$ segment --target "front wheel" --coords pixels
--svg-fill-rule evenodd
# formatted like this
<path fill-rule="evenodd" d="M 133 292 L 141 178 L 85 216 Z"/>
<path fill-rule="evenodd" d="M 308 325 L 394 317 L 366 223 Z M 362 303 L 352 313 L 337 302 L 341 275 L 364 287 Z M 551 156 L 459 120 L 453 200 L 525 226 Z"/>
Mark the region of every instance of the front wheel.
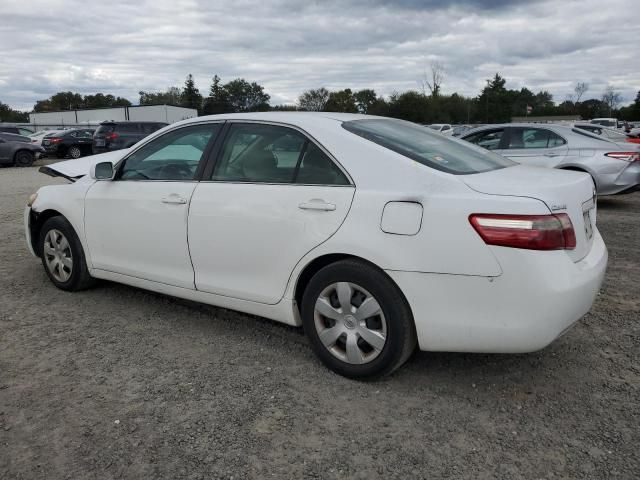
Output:
<path fill-rule="evenodd" d="M 79 239 L 70 223 L 63 216 L 56 216 L 47 220 L 41 228 L 39 239 L 39 250 L 44 268 L 48 276 L 54 285 L 62 290 L 73 291 L 85 289 L 93 285 L 95 281 L 89 274 L 83 249 Z"/>
<path fill-rule="evenodd" d="M 28 167 L 32 165 L 34 161 L 34 155 L 30 151 L 26 151 L 22 150 L 23 151 L 19 151 L 15 154 L 14 161 L 15 165 L 19 167 Z"/>
<path fill-rule="evenodd" d="M 305 331 L 315 352 L 328 368 L 347 377 L 359 379 L 375 378 L 389 374 L 402 365 L 416 348 L 416 334 L 411 311 L 401 291 L 385 273 L 367 263 L 354 260 L 344 260 L 325 267 L 314 275 L 304 292 L 302 303 L 302 318 Z"/>

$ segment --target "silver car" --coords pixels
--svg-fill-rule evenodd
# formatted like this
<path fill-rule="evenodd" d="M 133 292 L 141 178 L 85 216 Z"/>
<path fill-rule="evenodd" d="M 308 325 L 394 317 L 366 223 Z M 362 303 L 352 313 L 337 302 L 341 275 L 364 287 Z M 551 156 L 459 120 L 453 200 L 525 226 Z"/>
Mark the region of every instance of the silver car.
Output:
<path fill-rule="evenodd" d="M 505 156 L 519 163 L 538 166 L 587 172 L 592 176 L 598 195 L 625 194 L 640 188 L 640 145 L 629 143 L 615 142 L 575 127 L 549 124 L 514 124 L 489 125 L 469 131 L 463 135 L 462 139 L 483 147 Z"/>

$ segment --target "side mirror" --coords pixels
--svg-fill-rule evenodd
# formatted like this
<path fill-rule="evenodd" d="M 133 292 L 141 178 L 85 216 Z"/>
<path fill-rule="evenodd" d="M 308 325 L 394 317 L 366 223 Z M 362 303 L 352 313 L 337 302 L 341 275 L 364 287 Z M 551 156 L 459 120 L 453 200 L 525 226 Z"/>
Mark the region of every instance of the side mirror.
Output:
<path fill-rule="evenodd" d="M 96 164 L 92 165 L 90 172 L 91 178 L 97 180 L 112 180 L 114 176 L 114 170 L 112 162 L 101 162 Z"/>

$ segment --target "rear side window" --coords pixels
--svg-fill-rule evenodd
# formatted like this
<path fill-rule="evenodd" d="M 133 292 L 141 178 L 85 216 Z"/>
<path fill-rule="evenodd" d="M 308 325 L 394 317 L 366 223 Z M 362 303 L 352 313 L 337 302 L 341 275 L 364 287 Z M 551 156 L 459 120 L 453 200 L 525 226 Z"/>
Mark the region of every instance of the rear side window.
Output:
<path fill-rule="evenodd" d="M 111 124 L 106 124 L 108 125 L 100 125 L 97 129 L 95 133 L 104 135 L 105 134 L 111 133 L 115 130 L 115 125 Z"/>
<path fill-rule="evenodd" d="M 321 149 L 296 130 L 282 126 L 259 124 L 234 124 L 230 129 L 219 160 L 213 173 L 212 180 L 238 182 L 263 183 L 292 183 L 322 185 L 349 185 L 348 180 L 345 175 Z"/>
<path fill-rule="evenodd" d="M 452 174 L 469 174 L 489 171 L 514 165 L 511 160 L 488 151 L 476 148 L 460 140 L 450 138 L 434 132 L 427 128 L 410 122 L 393 119 L 372 119 L 370 120 L 356 120 L 342 123 L 343 128 L 368 140 L 432 168 Z"/>
<path fill-rule="evenodd" d="M 555 133 L 547 129 L 537 128 L 531 128 L 527 127 L 523 128 L 517 127 L 513 127 L 508 130 L 510 130 L 508 149 L 524 149 L 551 148 L 561 146 L 567 142 L 564 139 Z"/>

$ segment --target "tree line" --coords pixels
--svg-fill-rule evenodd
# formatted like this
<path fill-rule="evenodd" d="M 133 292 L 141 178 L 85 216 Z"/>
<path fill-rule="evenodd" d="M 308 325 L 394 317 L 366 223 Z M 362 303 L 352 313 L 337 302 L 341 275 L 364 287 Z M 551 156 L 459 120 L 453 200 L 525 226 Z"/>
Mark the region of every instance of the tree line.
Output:
<path fill-rule="evenodd" d="M 169 104 L 196 109 L 200 115 L 277 110 L 325 111 L 359 113 L 393 117 L 420 123 L 494 123 L 507 122 L 516 116 L 528 116 L 577 115 L 584 119 L 600 117 L 615 117 L 621 120 L 640 120 L 640 90 L 632 105 L 620 108 L 621 96 L 610 86 L 597 98 L 582 100 L 589 91 L 589 84 L 577 81 L 571 94 L 562 102 L 556 103 L 549 91 L 541 90 L 536 93 L 525 87 L 518 89 L 506 89 L 506 80 L 498 72 L 490 79 L 476 97 L 469 97 L 455 93 L 447 95 L 442 93 L 442 84 L 445 77 L 441 64 L 432 64 L 429 72 L 425 72 L 420 88 L 401 92 L 395 92 L 387 97 L 379 95 L 372 89 L 353 90 L 349 88 L 331 91 L 323 87 L 304 91 L 293 105 L 270 105 L 271 98 L 262 85 L 239 78 L 223 83 L 218 75 L 213 76 L 209 90 L 205 95 L 201 94 L 191 74 L 187 75 L 183 88 L 173 86 L 164 91 L 139 91 L 139 105 Z M 107 94 L 82 95 L 71 92 L 59 92 L 49 98 L 37 101 L 33 108 L 34 112 L 125 106 L 132 105 L 127 99 Z M 26 113 L 13 110 L 0 102 L 0 121 L 28 121 Z"/>

